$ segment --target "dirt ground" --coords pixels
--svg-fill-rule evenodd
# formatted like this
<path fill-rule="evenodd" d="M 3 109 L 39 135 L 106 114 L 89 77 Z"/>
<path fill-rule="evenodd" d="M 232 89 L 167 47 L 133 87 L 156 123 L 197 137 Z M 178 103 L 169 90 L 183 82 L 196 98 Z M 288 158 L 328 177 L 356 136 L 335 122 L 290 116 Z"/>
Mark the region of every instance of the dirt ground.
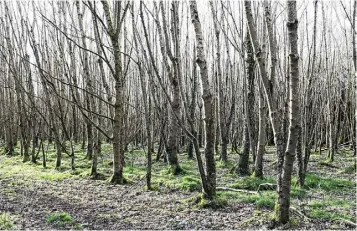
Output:
<path fill-rule="evenodd" d="M 4 180 L 0 181 L 0 187 L 4 189 L 10 189 L 14 191 L 11 196 L 0 194 L 0 211 L 6 211 L 18 216 L 14 225 L 21 229 L 53 229 L 57 227 L 45 222 L 46 213 L 60 211 L 65 211 L 72 215 L 75 221 L 79 223 L 86 229 L 223 229 L 239 229 L 239 223 L 253 214 L 254 205 L 245 204 L 231 205 L 218 210 L 188 208 L 183 200 L 188 198 L 194 194 L 170 190 L 146 192 L 140 184 L 113 186 L 90 180 L 77 180 L 69 179 L 60 182 L 43 181 L 23 182 L 26 184 L 9 185 L 12 181 Z"/>

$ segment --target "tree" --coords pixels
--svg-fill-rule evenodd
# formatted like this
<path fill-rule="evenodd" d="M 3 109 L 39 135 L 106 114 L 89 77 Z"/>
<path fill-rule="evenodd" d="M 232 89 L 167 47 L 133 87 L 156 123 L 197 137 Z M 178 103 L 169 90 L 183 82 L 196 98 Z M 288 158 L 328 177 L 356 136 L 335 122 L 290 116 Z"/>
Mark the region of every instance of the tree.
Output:
<path fill-rule="evenodd" d="M 292 167 L 295 154 L 297 139 L 298 124 L 296 120 L 299 116 L 299 106 L 296 102 L 296 95 L 298 87 L 298 75 L 299 77 L 298 66 L 297 39 L 297 26 L 298 22 L 296 17 L 296 1 L 288 1 L 288 29 L 290 49 L 290 53 L 289 57 L 290 63 L 290 89 L 289 87 L 290 95 L 290 119 L 289 136 L 286 149 L 284 153 L 285 146 L 282 133 L 279 127 L 279 121 L 281 117 L 278 113 L 276 103 L 273 99 L 273 84 L 269 82 L 265 63 L 257 37 L 256 27 L 252 15 L 251 4 L 249 1 L 245 1 L 245 9 L 249 30 L 251 40 L 260 71 L 261 80 L 263 84 L 270 114 L 270 118 L 274 134 L 274 139 L 278 161 L 278 172 L 277 183 L 278 199 L 276 205 L 276 212 L 277 220 L 282 223 L 286 223 L 289 219 L 290 184 Z M 271 53 L 275 54 L 274 48 L 270 47 Z M 271 42 L 273 39 L 269 33 L 269 41 Z"/>
<path fill-rule="evenodd" d="M 112 73 L 115 81 L 115 92 L 114 115 L 113 136 L 112 140 L 113 144 L 113 174 L 111 178 L 110 182 L 115 184 L 117 183 L 122 185 L 125 181 L 123 176 L 124 154 L 124 124 L 125 118 L 123 101 L 125 97 L 125 77 L 123 74 L 120 45 L 119 46 L 119 41 L 122 25 L 128 9 L 130 3 L 124 3 L 124 8 L 123 12 L 119 12 L 123 9 L 121 7 L 122 2 L 116 2 L 114 17 L 111 16 L 109 5 L 107 1 L 103 0 L 102 3 L 108 29 L 107 31 L 113 48 L 114 64 L 114 69 Z"/>
<path fill-rule="evenodd" d="M 206 166 L 207 182 L 208 190 L 206 191 L 207 195 L 207 198 L 211 199 L 215 196 L 216 186 L 216 169 L 214 157 L 214 117 L 213 98 L 211 90 L 211 87 L 208 76 L 207 63 L 204 51 L 204 43 L 201 24 L 199 18 L 196 1 L 191 1 L 190 4 L 191 19 L 195 30 L 196 39 L 197 63 L 200 69 L 200 75 L 202 82 L 203 89 L 203 93 L 202 97 L 204 102 L 205 119 L 206 127 L 206 146 L 205 150 Z"/>
<path fill-rule="evenodd" d="M 287 24 L 289 43 L 290 50 L 289 55 L 289 71 L 290 69 L 289 78 L 289 119 L 290 123 L 289 128 L 289 134 L 284 159 L 284 163 L 282 171 L 282 181 L 279 190 L 276 215 L 279 222 L 284 223 L 289 222 L 290 197 L 291 175 L 293 168 L 293 163 L 295 158 L 295 154 L 299 128 L 300 130 L 300 115 L 299 102 L 297 98 L 299 86 L 299 71 L 298 38 L 298 25 L 296 5 L 296 1 L 288 1 L 287 3 L 288 19 Z"/>

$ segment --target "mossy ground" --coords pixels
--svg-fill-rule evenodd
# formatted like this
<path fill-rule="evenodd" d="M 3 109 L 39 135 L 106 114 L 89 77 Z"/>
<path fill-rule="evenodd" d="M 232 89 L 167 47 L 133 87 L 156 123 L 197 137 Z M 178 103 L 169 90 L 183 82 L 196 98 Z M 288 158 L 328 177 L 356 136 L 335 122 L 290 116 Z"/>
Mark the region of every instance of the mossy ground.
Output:
<path fill-rule="evenodd" d="M 355 186 L 356 167 L 351 151 L 346 148 L 337 153 L 334 163 L 320 165 L 325 159 L 326 152 L 321 156 L 316 153 L 312 153 L 304 188 L 296 187 L 296 172 L 294 172 L 291 184 L 291 205 L 313 220 L 332 222 L 339 219 L 346 219 L 354 222 L 356 217 L 356 207 L 355 203 L 356 195 Z M 277 196 L 274 186 L 276 173 L 273 167 L 275 157 L 274 148 L 267 147 L 267 153 L 264 158 L 264 171 L 265 177 L 261 179 L 253 176 L 239 177 L 230 171 L 240 156 L 233 153 L 229 154 L 229 160 L 226 164 L 217 160 L 217 186 L 255 191 L 259 189 L 259 193 L 253 194 L 229 191 L 218 191 L 213 203 L 208 203 L 204 198 L 194 205 L 200 209 L 217 209 L 228 205 L 249 204 L 254 205 L 257 212 L 254 217 L 260 216 L 263 212 L 272 214 Z M 47 181 L 55 181 L 89 179 L 91 161 L 85 158 L 85 151 L 80 149 L 80 145 L 75 147 L 75 170 L 71 170 L 70 164 L 71 160 L 67 155 L 63 153 L 62 166 L 58 170 L 54 168 L 56 156 L 53 145 L 45 143 L 47 167 L 43 169 L 41 158 L 37 164 L 29 162 L 23 163 L 17 146 L 15 156 L 0 155 L 0 178 L 10 180 L 12 185 L 26 184 L 28 180 Z M 201 193 L 201 183 L 195 160 L 188 160 L 186 154 L 182 152 L 179 156 L 180 165 L 183 171 L 177 175 L 171 174 L 169 165 L 161 160 L 152 164 L 152 188 L 157 191 L 177 191 L 197 194 Z M 126 164 L 124 168 L 124 177 L 132 184 L 139 182 L 145 182 L 146 170 L 145 151 L 129 147 L 130 151 L 126 155 Z M 104 179 L 109 179 L 112 172 L 111 157 L 112 153 L 111 144 L 103 144 L 102 154 L 98 159 L 98 171 Z M 0 190 L 9 197 L 13 196 L 17 193 L 10 188 Z M 142 188 L 145 192 L 145 187 L 143 183 Z M 247 227 L 249 222 L 245 221 Z"/>
<path fill-rule="evenodd" d="M 65 228 L 69 228 L 77 230 L 81 230 L 82 229 L 82 225 L 74 221 L 74 220 L 70 214 L 66 212 L 62 211 L 60 212 L 56 212 L 47 214 L 45 219 L 47 223 L 50 223 L 61 229 Z"/>
<path fill-rule="evenodd" d="M 16 228 L 13 223 L 14 217 L 12 216 L 8 213 L 0 213 L 0 230 L 5 230 L 16 229 Z"/>

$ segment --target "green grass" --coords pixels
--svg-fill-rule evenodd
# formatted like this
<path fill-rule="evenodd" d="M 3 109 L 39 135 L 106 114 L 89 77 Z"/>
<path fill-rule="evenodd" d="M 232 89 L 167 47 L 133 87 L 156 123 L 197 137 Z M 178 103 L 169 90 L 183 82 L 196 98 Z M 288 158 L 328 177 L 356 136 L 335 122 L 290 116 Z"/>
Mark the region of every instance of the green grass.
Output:
<path fill-rule="evenodd" d="M 6 178 L 16 177 L 20 177 L 25 179 L 40 180 L 45 180 L 54 181 L 66 179 L 76 177 L 73 175 L 71 170 L 56 170 L 53 168 L 43 168 L 41 164 L 34 164 L 29 162 L 23 163 L 21 156 L 10 157 L 12 158 L 0 154 L 0 173 Z"/>
<path fill-rule="evenodd" d="M 245 177 L 237 180 L 236 182 L 229 185 L 228 186 L 228 187 L 238 189 L 243 189 L 255 191 L 258 189 L 259 185 L 266 183 L 275 184 L 275 179 L 268 177 L 262 179 L 254 177 L 255 176 L 248 176 L 250 177 Z"/>
<path fill-rule="evenodd" d="M 128 165 L 124 167 L 123 172 L 124 177 L 130 181 L 135 180 L 141 179 L 141 178 L 145 177 L 146 173 L 146 168 L 144 166 L 132 165 Z"/>
<path fill-rule="evenodd" d="M 228 204 L 227 200 L 223 199 L 219 197 L 217 197 L 212 200 L 207 200 L 203 198 L 202 197 L 197 205 L 197 208 L 204 208 L 217 209 L 222 208 L 228 205 Z"/>
<path fill-rule="evenodd" d="M 196 164 L 193 160 L 186 160 L 183 158 L 182 157 L 180 165 L 184 172 L 184 174 L 193 175 L 198 175 L 198 170 Z"/>
<path fill-rule="evenodd" d="M 352 163 L 351 155 L 347 153 L 342 161 L 352 165 L 338 169 L 324 167 L 319 169 L 317 173 L 310 173 L 306 175 L 305 186 L 303 188 L 296 186 L 296 177 L 292 176 L 291 191 L 291 206 L 297 206 L 301 202 L 306 203 L 306 215 L 314 219 L 325 219 L 329 220 L 342 219 L 355 220 L 351 211 L 357 209 L 351 200 L 335 199 L 334 194 L 355 194 L 356 181 L 339 178 L 332 173 L 330 177 L 325 177 L 324 173 L 331 170 L 341 173 L 356 174 L 356 165 Z M 91 161 L 84 158 L 86 153 L 78 144 L 75 148 L 76 157 L 75 161 L 76 171 L 71 171 L 70 166 L 70 158 L 64 153 L 60 170 L 54 170 L 56 156 L 55 149 L 50 144 L 47 154 L 48 161 L 46 170 L 42 167 L 40 159 L 38 164 L 24 163 L 19 155 L 8 157 L 0 154 L 0 174 L 6 178 L 39 180 L 58 181 L 70 178 L 85 178 L 89 176 L 90 172 Z M 187 154 L 180 154 L 178 158 L 183 172 L 178 175 L 172 175 L 168 164 L 161 161 L 152 163 L 152 187 L 159 190 L 166 188 L 188 192 L 201 192 L 202 187 L 196 161 L 187 160 Z M 254 204 L 257 209 L 266 209 L 271 212 L 274 208 L 277 195 L 275 187 L 260 187 L 260 194 L 251 194 L 227 191 L 217 191 L 217 196 L 213 202 L 202 199 L 196 204 L 200 208 L 217 208 L 230 204 L 248 203 Z M 262 179 L 251 176 L 239 178 L 234 174 L 230 174 L 229 170 L 234 164 L 234 157 L 232 156 L 227 164 L 217 160 L 217 181 L 231 188 L 257 191 L 259 185 L 266 183 L 276 184 L 274 177 L 269 176 Z M 134 149 L 130 146 L 128 151 L 125 155 L 126 165 L 123 172 L 125 178 L 131 181 L 144 180 L 146 173 L 145 154 L 142 149 Z M 108 179 L 112 173 L 112 168 L 109 164 L 111 161 L 112 145 L 104 143 L 102 147 L 102 157 L 98 157 L 98 172 Z M 69 223 L 72 229 L 81 229 L 82 225 L 74 223 L 70 214 L 60 212 L 55 219 L 55 213 L 45 218 L 53 221 L 49 223 L 55 223 L 64 226 Z M 324 199 L 306 201 L 315 194 L 324 195 Z M 313 155 L 317 165 L 324 156 Z M 268 152 L 276 153 L 273 148 L 267 147 Z M 332 163 L 338 167 L 339 160 Z M 16 194 L 10 191 L 5 195 Z M 270 166 L 270 162 L 265 165 Z"/>
<path fill-rule="evenodd" d="M 193 176 L 186 176 L 182 177 L 182 180 L 179 186 L 180 188 L 186 191 L 197 191 L 201 189 L 201 181 L 200 179 Z"/>
<path fill-rule="evenodd" d="M 216 167 L 219 168 L 225 168 L 232 169 L 230 168 L 234 167 L 234 163 L 231 161 L 226 162 L 226 163 L 220 160 L 219 162 L 218 160 Z"/>
<path fill-rule="evenodd" d="M 252 194 L 233 192 L 225 192 L 219 191 L 218 194 L 221 197 L 232 200 L 236 203 L 251 203 L 255 204 L 257 208 L 261 208 L 274 209 L 275 203 L 277 196 L 276 192 L 275 187 L 270 187 L 268 184 L 268 187 L 260 187 L 260 194 Z M 228 187 L 238 189 L 243 189 L 253 191 L 257 191 L 259 185 L 266 183 L 271 184 L 275 184 L 275 179 L 271 177 L 266 177 L 262 179 L 261 178 L 257 178 L 253 176 L 249 176 L 247 177 L 241 178 L 237 180 L 233 183 L 228 185 Z M 294 180 L 292 180 L 291 195 L 292 198 L 298 198 L 300 199 L 306 196 L 307 190 L 299 188 L 294 186 Z"/>
<path fill-rule="evenodd" d="M 355 216 L 352 215 L 350 211 L 355 210 L 356 208 L 356 204 L 354 203 L 350 203 L 349 201 L 341 199 L 336 199 L 329 197 L 328 197 L 323 200 L 313 200 L 308 203 L 309 210 L 308 215 L 310 217 L 316 219 L 328 220 L 345 219 L 355 222 Z"/>
<path fill-rule="evenodd" d="M 154 185 L 155 185 L 159 188 L 163 186 L 167 188 L 180 190 L 187 191 L 197 191 L 201 190 L 201 182 L 199 177 L 195 175 L 191 175 L 190 176 L 188 172 L 185 172 L 185 175 L 178 175 L 176 176 L 171 174 L 168 169 L 163 169 L 157 173 L 153 173 L 152 181 Z"/>
<path fill-rule="evenodd" d="M 78 178 L 89 177 L 90 171 L 91 161 L 85 159 L 85 152 L 77 146 L 75 152 L 77 155 L 75 165 L 76 169 L 72 172 L 70 165 L 70 159 L 67 155 L 63 154 L 61 167 L 57 170 L 54 168 L 56 156 L 55 150 L 51 144 L 46 152 L 47 160 L 47 168 L 43 168 L 40 159 L 36 165 L 30 162 L 22 163 L 22 157 L 18 155 L 9 157 L 4 155 L 0 155 L 0 174 L 3 174 L 5 178 L 11 178 L 13 177 L 34 180 L 59 181 L 71 178 Z M 201 191 L 201 184 L 195 161 L 182 160 L 181 165 L 183 172 L 181 175 L 175 176 L 169 173 L 169 168 L 167 164 L 163 163 L 153 163 L 152 178 L 153 186 L 163 186 L 168 188 L 186 191 Z M 123 170 L 123 175 L 129 182 L 145 178 L 146 172 L 146 166 L 137 164 L 138 159 L 144 157 L 144 152 L 140 149 L 126 153 L 127 161 L 126 165 Z M 106 159 L 98 165 L 98 172 L 104 175 L 105 178 L 109 179 L 111 174 L 112 167 L 107 164 L 112 160 L 110 159 Z M 111 151 L 111 144 L 104 144 L 102 153 L 104 154 Z"/>
<path fill-rule="evenodd" d="M 307 215 L 311 218 L 316 219 L 327 220 L 331 220 L 346 219 L 354 222 L 355 220 L 355 216 L 350 215 L 350 214 L 333 211 L 328 211 L 325 209 L 317 208 L 319 209 L 313 209 L 310 211 L 309 211 Z"/>
<path fill-rule="evenodd" d="M 73 218 L 72 217 L 69 213 L 63 212 L 54 212 L 56 213 L 51 213 L 46 216 L 46 222 L 57 225 L 57 226 L 62 227 L 67 225 L 71 225 L 74 224 Z"/>
<path fill-rule="evenodd" d="M 185 203 L 189 204 L 194 207 L 202 209 L 217 209 L 222 208 L 228 205 L 228 201 L 224 198 L 217 195 L 211 200 L 206 199 L 206 198 L 203 193 L 198 193 L 189 198 L 183 200 L 182 202 Z"/>
<path fill-rule="evenodd" d="M 305 185 L 310 188 L 321 189 L 325 191 L 345 191 L 350 189 L 356 187 L 356 182 L 338 178 L 332 178 L 322 177 L 315 174 L 307 174 L 305 181 Z"/>
<path fill-rule="evenodd" d="M 196 164 L 193 160 L 187 160 L 187 155 L 179 155 L 180 166 L 184 172 L 178 175 L 174 175 L 170 172 L 170 168 L 167 163 L 158 162 L 153 164 L 152 175 L 152 183 L 154 187 L 159 189 L 163 187 L 176 190 L 189 191 L 191 192 L 196 191 L 201 191 L 201 181 L 198 172 Z"/>
<path fill-rule="evenodd" d="M 75 224 L 73 227 L 74 230 L 82 230 L 83 228 L 81 224 Z"/>
<path fill-rule="evenodd" d="M 0 216 L 0 230 L 4 230 L 15 229 L 15 227 L 12 222 L 11 219 L 11 217 L 6 213 L 1 213 Z"/>
<path fill-rule="evenodd" d="M 314 209 L 322 208 L 326 208 L 328 206 L 339 207 L 345 209 L 349 208 L 353 206 L 354 205 L 345 200 L 339 199 L 328 198 L 324 200 L 313 200 L 308 203 L 308 205 Z"/>
<path fill-rule="evenodd" d="M 73 177 L 73 175 L 71 173 L 67 172 L 65 173 L 45 173 L 41 174 L 40 178 L 46 180 L 51 181 L 55 181 L 67 179 Z"/>
<path fill-rule="evenodd" d="M 356 162 L 354 162 L 354 164 L 347 167 L 342 170 L 339 171 L 339 173 L 346 174 L 355 174 L 356 172 Z"/>
<path fill-rule="evenodd" d="M 291 196 L 292 198 L 296 198 L 301 199 L 305 197 L 307 193 L 307 190 L 299 187 L 298 186 L 294 186 L 292 183 L 291 190 Z"/>
<path fill-rule="evenodd" d="M 275 202 L 277 196 L 275 192 L 276 191 L 264 191 L 259 194 L 250 194 L 237 192 L 227 191 L 218 191 L 217 194 L 218 197 L 224 200 L 226 200 L 232 203 L 253 203 L 259 209 L 264 208 L 268 209 L 272 209 L 274 208 Z"/>

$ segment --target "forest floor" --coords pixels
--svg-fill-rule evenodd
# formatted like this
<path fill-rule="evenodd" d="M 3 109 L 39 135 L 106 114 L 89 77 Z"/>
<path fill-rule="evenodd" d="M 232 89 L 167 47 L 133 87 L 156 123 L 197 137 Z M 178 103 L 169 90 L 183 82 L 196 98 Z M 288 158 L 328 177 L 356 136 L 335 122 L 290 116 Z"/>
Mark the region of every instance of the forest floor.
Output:
<path fill-rule="evenodd" d="M 264 183 L 275 183 L 275 156 L 273 148 L 267 146 L 267 152 L 264 158 L 265 179 L 259 179 L 249 176 L 244 177 L 238 176 L 230 171 L 239 158 L 238 154 L 231 153 L 229 157 L 230 161 L 227 165 L 217 161 L 217 186 L 248 190 L 252 193 L 225 191 L 217 191 L 217 197 L 221 203 L 213 208 L 204 203 L 194 204 L 194 199 L 200 192 L 201 185 L 195 161 L 187 160 L 186 154 L 180 154 L 180 163 L 185 172 L 178 176 L 170 175 L 168 165 L 162 161 L 153 163 L 152 179 L 155 191 L 147 191 L 145 187 L 145 153 L 141 150 L 133 150 L 127 153 L 124 174 L 129 181 L 126 185 L 110 185 L 106 179 L 110 177 L 111 169 L 110 163 L 111 147 L 106 143 L 103 147 L 103 155 L 99 160 L 99 172 L 103 174 L 103 180 L 93 180 L 89 178 L 90 161 L 84 159 L 84 152 L 77 147 L 76 171 L 70 170 L 70 159 L 65 157 L 60 170 L 54 170 L 55 155 L 53 147 L 47 146 L 47 168 L 43 168 L 40 159 L 38 164 L 22 163 L 20 155 L 10 156 L 0 155 L 0 229 L 249 229 L 269 229 L 274 227 L 272 221 L 276 193 L 273 187 L 263 187 L 256 193 L 259 186 Z M 300 229 L 353 229 L 356 221 L 356 162 L 350 150 L 343 148 L 338 151 L 334 162 L 326 162 L 326 152 L 312 154 L 308 168 L 309 173 L 306 177 L 306 187 L 302 188 L 296 186 L 296 171 L 292 180 L 291 198 L 292 214 L 290 225 L 279 228 Z"/>

